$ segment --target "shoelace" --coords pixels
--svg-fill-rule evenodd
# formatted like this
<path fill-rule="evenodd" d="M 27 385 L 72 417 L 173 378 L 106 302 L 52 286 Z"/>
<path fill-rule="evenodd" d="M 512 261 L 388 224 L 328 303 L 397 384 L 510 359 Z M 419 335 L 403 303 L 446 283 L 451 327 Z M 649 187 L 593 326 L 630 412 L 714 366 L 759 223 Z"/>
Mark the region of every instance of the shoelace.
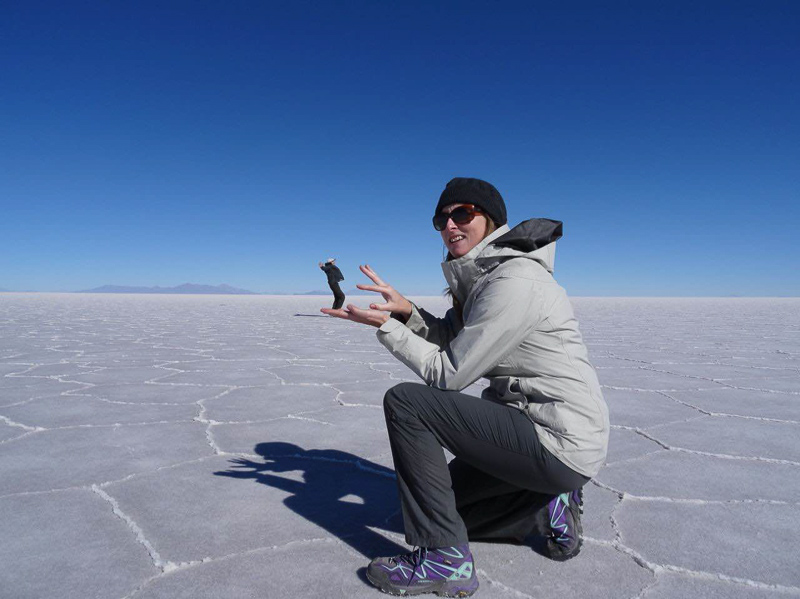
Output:
<path fill-rule="evenodd" d="M 427 557 L 428 551 L 427 547 L 418 547 L 409 553 L 399 555 L 394 561 L 397 563 L 408 563 L 412 568 L 412 572 L 408 579 L 409 586 L 413 580 L 419 565 L 422 564 Z"/>
<path fill-rule="evenodd" d="M 398 556 L 395 561 L 408 563 L 410 565 L 415 568 L 427 558 L 428 549 L 425 547 L 418 547 L 410 552 Z"/>

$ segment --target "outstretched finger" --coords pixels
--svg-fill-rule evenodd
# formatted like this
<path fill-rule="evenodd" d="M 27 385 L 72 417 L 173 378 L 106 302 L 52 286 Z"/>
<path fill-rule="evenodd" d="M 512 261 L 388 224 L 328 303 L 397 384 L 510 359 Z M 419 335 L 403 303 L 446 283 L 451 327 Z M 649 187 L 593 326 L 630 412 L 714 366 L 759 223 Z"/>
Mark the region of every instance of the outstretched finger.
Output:
<path fill-rule="evenodd" d="M 375 285 L 371 285 L 357 284 L 356 287 L 361 290 L 371 291 L 381 293 L 386 289 L 381 286 Z"/>
<path fill-rule="evenodd" d="M 375 303 L 371 303 L 373 304 L 370 304 L 370 309 L 374 310 L 385 311 L 392 311 L 392 309 L 390 308 L 388 303 L 379 304 Z"/>
<path fill-rule="evenodd" d="M 336 317 L 349 320 L 351 319 L 348 311 L 341 309 L 321 308 L 319 311 L 330 316 Z"/>
<path fill-rule="evenodd" d="M 378 275 L 369 265 L 361 265 L 359 269 L 375 283 L 382 286 L 386 284 Z"/>
<path fill-rule="evenodd" d="M 355 304 L 347 304 L 347 312 L 352 315 L 357 316 L 363 316 L 369 311 L 366 309 L 364 309 L 354 305 Z"/>

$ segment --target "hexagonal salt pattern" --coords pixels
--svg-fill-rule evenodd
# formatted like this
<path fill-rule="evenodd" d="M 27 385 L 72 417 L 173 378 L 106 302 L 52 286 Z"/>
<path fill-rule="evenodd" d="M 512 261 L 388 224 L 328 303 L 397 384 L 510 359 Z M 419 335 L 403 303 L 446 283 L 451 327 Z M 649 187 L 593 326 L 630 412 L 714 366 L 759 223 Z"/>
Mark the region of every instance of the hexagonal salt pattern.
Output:
<path fill-rule="evenodd" d="M 135 589 L 139 584 L 160 572 L 145 548 L 132 533 L 127 523 L 114 514 L 113 506 L 91 488 L 85 488 L 54 493 L 21 494 L 0 498 L 0 565 L 0 596 L 12 598 L 35 597 L 123 597 Z"/>
<path fill-rule="evenodd" d="M 2 597 L 115 598 L 378 597 L 362 575 L 369 558 L 404 550 L 403 534 L 382 409 L 383 394 L 395 384 L 417 378 L 379 345 L 372 329 L 318 315 L 327 298 L 286 297 L 0 294 L 0 591 Z M 473 543 L 483 597 L 520 598 L 565 595 L 605 598 L 677 599 L 691 596 L 757 599 L 800 594 L 798 532 L 800 515 L 800 300 L 577 298 L 573 303 L 608 403 L 612 427 L 607 465 L 585 489 L 584 544 L 580 556 L 566 563 L 549 562 L 528 545 Z M 448 308 L 443 298 L 417 298 L 435 314 Z M 478 395 L 485 382 L 479 381 L 467 391 Z"/>

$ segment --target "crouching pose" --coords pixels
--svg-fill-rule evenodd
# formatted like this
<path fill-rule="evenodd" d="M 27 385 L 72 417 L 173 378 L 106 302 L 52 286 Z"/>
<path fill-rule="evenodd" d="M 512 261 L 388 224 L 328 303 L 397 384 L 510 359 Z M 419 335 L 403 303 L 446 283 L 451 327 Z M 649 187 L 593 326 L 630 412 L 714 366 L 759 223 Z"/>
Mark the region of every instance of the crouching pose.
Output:
<path fill-rule="evenodd" d="M 396 474 L 407 542 L 417 548 L 406 554 L 372 560 L 367 571 L 368 579 L 384 593 L 411 595 L 427 593 L 466 598 L 478 589 L 478 580 L 468 540 L 505 539 L 520 542 L 534 533 L 547 535 L 545 552 L 551 559 L 566 560 L 577 554 L 581 544 L 582 487 L 598 472 L 606 456 L 609 427 L 607 409 L 566 293 L 552 277 L 555 242 L 561 235 L 561 222 L 533 218 L 509 230 L 503 198 L 491 184 L 477 179 L 457 178 L 448 183 L 436 207 L 433 223 L 449 253 L 442 266 L 454 306 L 440 320 L 408 301 L 366 265 L 360 269 L 374 283 L 357 287 L 382 294 L 384 302 L 363 310 L 351 304 L 341 310 L 323 309 L 326 314 L 378 327 L 378 340 L 426 383 L 404 383 L 388 390 L 383 403 Z M 459 392 L 483 376 L 490 382 L 480 398 Z M 443 447 L 456 456 L 448 465 Z"/>

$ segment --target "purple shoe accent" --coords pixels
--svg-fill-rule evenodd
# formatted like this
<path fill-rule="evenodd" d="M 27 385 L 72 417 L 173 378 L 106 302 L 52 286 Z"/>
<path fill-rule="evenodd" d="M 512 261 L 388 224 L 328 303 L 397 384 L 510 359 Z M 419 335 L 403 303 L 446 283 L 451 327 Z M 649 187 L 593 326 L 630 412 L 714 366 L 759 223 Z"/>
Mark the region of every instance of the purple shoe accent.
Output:
<path fill-rule="evenodd" d="M 582 488 L 571 492 L 558 495 L 552 498 L 547 506 L 549 521 L 549 528 L 546 549 L 549 558 L 558 561 L 563 561 L 571 558 L 579 553 L 582 542 L 582 529 L 581 516 L 583 509 Z"/>
<path fill-rule="evenodd" d="M 376 558 L 370 562 L 366 574 L 369 581 L 383 592 L 394 595 L 417 595 L 425 593 L 432 593 L 447 597 L 468 597 L 475 593 L 479 586 L 472 555 L 467 544 L 451 547 L 429 548 L 421 547 L 411 552 L 388 558 Z"/>

